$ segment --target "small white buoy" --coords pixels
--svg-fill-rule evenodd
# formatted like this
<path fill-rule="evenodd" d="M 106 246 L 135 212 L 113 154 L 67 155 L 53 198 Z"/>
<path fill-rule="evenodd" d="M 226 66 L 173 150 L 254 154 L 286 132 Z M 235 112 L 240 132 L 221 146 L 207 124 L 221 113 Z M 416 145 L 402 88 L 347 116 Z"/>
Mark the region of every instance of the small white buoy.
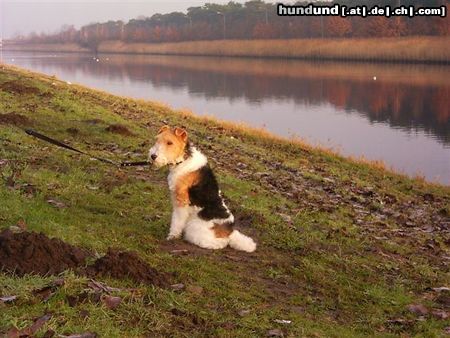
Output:
<path fill-rule="evenodd" d="M 97 58 L 96 61 L 97 62 L 101 61 Z"/>
<path fill-rule="evenodd" d="M 374 75 L 373 80 L 376 81 L 377 79 L 376 75 L 375 77 Z"/>

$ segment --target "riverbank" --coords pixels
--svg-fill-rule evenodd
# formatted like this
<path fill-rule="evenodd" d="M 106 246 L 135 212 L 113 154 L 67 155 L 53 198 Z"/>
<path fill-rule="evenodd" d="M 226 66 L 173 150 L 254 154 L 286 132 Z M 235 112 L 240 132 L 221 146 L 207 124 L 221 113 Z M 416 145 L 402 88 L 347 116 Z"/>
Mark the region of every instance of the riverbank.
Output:
<path fill-rule="evenodd" d="M 172 43 L 149 44 L 143 43 L 126 43 L 119 41 L 109 41 L 101 42 L 98 47 L 98 53 L 120 53 L 143 54 L 172 55 L 247 57 L 272 58 L 286 58 L 316 60 L 346 61 L 433 63 L 450 64 L 450 37 L 406 37 L 402 38 L 343 39 L 310 39 L 276 40 L 239 40 L 199 41 Z M 74 44 L 67 45 L 55 44 L 37 44 L 35 45 L 6 45 L 7 50 L 59 52 L 58 51 L 72 52 L 89 51 L 85 48 Z"/>
<path fill-rule="evenodd" d="M 35 318 L 49 311 L 53 316 L 41 328 L 65 335 L 90 331 L 102 336 L 265 336 L 269 333 L 294 337 L 305 336 L 442 335 L 449 323 L 444 319 L 446 290 L 432 289 L 444 286 L 448 278 L 448 225 L 450 188 L 404 177 L 369 164 L 355 162 L 293 141 L 279 139 L 264 132 L 181 113 L 154 103 L 115 96 L 8 66 L 0 67 L 0 170 L 2 181 L 0 188 L 0 229 L 40 231 L 100 256 L 110 247 L 134 251 L 147 263 L 171 280 L 169 286 L 161 287 L 110 277 L 98 277 L 99 281 L 115 287 L 108 292 L 122 301 L 113 309 L 105 293 L 96 301 L 88 278 L 75 271 L 63 272 L 64 286 L 51 288 L 50 298 L 42 302 L 41 294 L 30 292 L 52 282 L 58 277 L 18 276 L 0 272 L 0 297 L 17 295 L 16 300 L 1 303 L 0 332 L 26 327 Z M 164 123 L 186 126 L 193 142 L 207 154 L 242 231 L 258 240 L 258 250 L 250 255 L 230 250 L 212 252 L 196 248 L 181 241 L 165 242 L 170 213 L 165 171 L 152 171 L 145 168 L 120 169 L 99 163 L 31 138 L 23 132 L 22 128 L 33 128 L 73 146 L 113 160 L 144 160 L 158 128 Z"/>

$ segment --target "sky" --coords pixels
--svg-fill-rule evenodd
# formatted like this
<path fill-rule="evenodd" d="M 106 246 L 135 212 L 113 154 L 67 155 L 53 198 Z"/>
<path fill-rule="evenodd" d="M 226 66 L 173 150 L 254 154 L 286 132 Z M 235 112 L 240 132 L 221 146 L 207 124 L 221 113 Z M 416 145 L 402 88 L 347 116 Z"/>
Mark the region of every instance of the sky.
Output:
<path fill-rule="evenodd" d="M 71 24 L 78 28 L 83 25 L 95 22 L 102 22 L 110 20 L 124 20 L 124 21 L 141 16 L 150 16 L 156 13 L 166 13 L 176 11 L 181 11 L 185 12 L 188 7 L 202 5 L 207 2 L 218 3 L 228 3 L 230 0 L 188 0 L 184 1 L 176 0 L 133 0 L 129 1 L 99 0 L 55 0 L 51 1 L 37 0 L 0 0 L 0 32 L 4 39 L 11 38 L 18 34 L 27 34 L 31 32 L 44 32 L 49 33 L 57 31 L 65 24 Z M 234 0 L 243 4 L 245 1 Z"/>

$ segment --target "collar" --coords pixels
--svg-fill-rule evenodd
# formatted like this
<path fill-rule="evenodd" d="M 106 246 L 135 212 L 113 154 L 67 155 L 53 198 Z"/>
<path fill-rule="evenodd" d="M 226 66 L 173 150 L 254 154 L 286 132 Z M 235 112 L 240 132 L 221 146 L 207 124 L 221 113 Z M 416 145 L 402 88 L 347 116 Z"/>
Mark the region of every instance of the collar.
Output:
<path fill-rule="evenodd" d="M 185 161 L 190 157 L 191 157 L 192 147 L 191 149 L 191 144 L 188 142 L 184 151 L 183 155 L 172 164 L 172 168 L 173 166 L 174 168 L 179 165 Z"/>
<path fill-rule="evenodd" d="M 170 164 L 171 167 L 174 168 L 183 163 L 183 161 L 184 163 L 186 159 L 184 155 L 183 154 L 183 158 L 182 156 L 181 158 L 177 160 L 173 163 Z"/>

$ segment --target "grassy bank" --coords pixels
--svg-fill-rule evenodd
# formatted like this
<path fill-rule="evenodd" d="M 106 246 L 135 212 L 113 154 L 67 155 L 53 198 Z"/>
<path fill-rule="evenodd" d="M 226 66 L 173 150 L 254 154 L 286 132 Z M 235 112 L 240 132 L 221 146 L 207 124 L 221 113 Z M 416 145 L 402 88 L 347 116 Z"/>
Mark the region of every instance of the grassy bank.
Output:
<path fill-rule="evenodd" d="M 371 61 L 386 62 L 450 63 L 450 37 L 406 37 L 402 38 L 345 39 L 304 39 L 282 40 L 249 40 L 199 41 L 172 43 L 149 44 L 143 43 L 126 43 L 118 41 L 106 41 L 99 44 L 98 51 L 102 53 L 122 53 L 145 54 L 215 56 L 259 57 L 270 58 L 289 58 L 323 60 Z M 19 45 L 15 47 L 24 50 L 40 50 L 57 51 L 61 49 L 60 45 Z M 71 47 L 75 51 L 79 51 L 79 46 L 66 46 L 63 51 L 69 51 Z"/>
<path fill-rule="evenodd" d="M 66 83 L 51 77 L 2 66 L 0 74 L 0 229 L 18 225 L 33 231 L 39 231 L 102 255 L 111 247 L 136 251 L 145 261 L 160 271 L 170 274 L 174 284 L 184 283 L 184 288 L 162 288 L 137 284 L 131 281 L 103 278 L 98 280 L 123 290 L 111 292 L 122 297 L 122 303 L 113 310 L 100 303 L 86 302 L 71 306 L 68 297 L 82 292 L 89 280 L 70 271 L 64 273 L 65 283 L 48 301 L 42 302 L 31 291 L 57 278 L 29 276 L 21 278 L 0 272 L 0 296 L 17 295 L 18 299 L 11 303 L 0 303 L 0 332 L 29 325 L 33 319 L 49 311 L 54 315 L 39 332 L 53 329 L 58 335 L 92 331 L 103 337 L 171 336 L 180 337 L 261 337 L 271 333 L 291 337 L 396 336 L 400 335 L 441 336 L 450 322 L 444 319 L 449 295 L 433 289 L 448 284 L 448 226 L 450 189 L 403 177 L 363 163 L 358 163 L 294 142 L 281 140 L 261 132 L 175 112 L 157 104 L 124 98 Z M 216 252 L 202 250 L 180 241 L 165 242 L 170 215 L 166 178 L 167 172 L 138 168 L 120 169 L 93 161 L 30 138 L 21 129 L 31 127 L 100 156 L 118 160 L 137 160 L 145 158 L 157 130 L 164 123 L 186 126 L 192 141 L 207 154 L 218 176 L 222 189 L 244 232 L 255 237 L 260 246 L 254 254 L 245 254 L 228 249 Z M 134 292 L 122 291 L 131 286 Z M 418 308 L 427 310 L 420 315 Z"/>

